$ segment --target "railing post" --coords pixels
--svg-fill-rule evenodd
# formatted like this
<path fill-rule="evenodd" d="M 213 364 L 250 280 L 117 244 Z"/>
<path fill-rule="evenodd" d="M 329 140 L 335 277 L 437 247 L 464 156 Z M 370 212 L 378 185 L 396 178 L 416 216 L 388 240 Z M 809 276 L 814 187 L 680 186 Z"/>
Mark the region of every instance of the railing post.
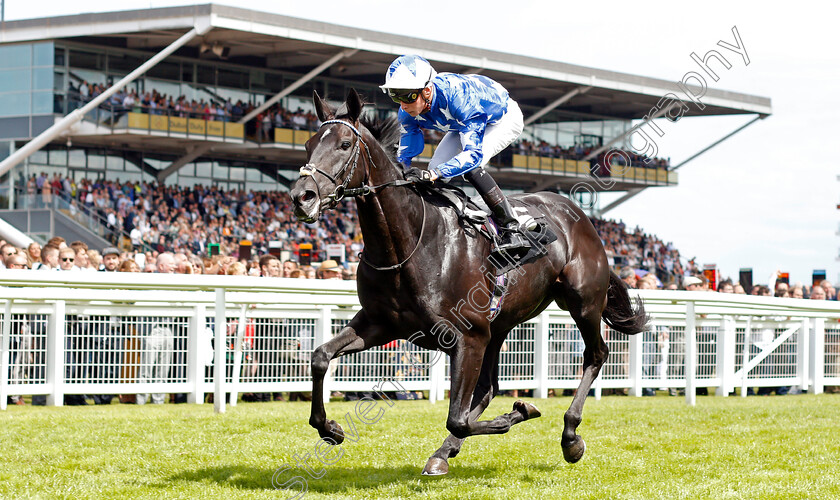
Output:
<path fill-rule="evenodd" d="M 214 291 L 216 296 L 215 303 L 214 344 L 214 411 L 217 413 L 224 413 L 226 409 L 225 404 L 226 368 L 225 364 L 226 334 L 226 317 L 225 288 L 218 288 Z"/>
<path fill-rule="evenodd" d="M 430 403 L 434 404 L 439 400 L 443 399 L 445 379 L 445 374 L 446 354 L 441 351 L 430 351 L 430 365 L 429 369 L 430 383 L 430 390 L 429 397 Z"/>
<path fill-rule="evenodd" d="M 12 299 L 7 299 L 4 312 L 2 327 L 2 341 L 0 353 L 0 410 L 7 410 L 9 367 L 10 359 L 11 324 L 12 314 L 11 316 Z"/>
<path fill-rule="evenodd" d="M 813 331 L 811 346 L 809 354 L 811 373 L 811 382 L 809 386 L 809 392 L 812 394 L 821 394 L 824 390 L 825 362 L 825 318 L 814 318 L 812 333 Z"/>
<path fill-rule="evenodd" d="M 747 397 L 748 387 L 747 388 L 748 380 L 748 371 L 746 367 L 749 361 L 749 356 L 752 328 L 752 316 L 748 316 L 746 321 L 744 342 L 742 354 L 742 366 L 741 389 L 740 396 L 743 398 Z"/>
<path fill-rule="evenodd" d="M 447 386 L 446 381 L 446 368 L 448 360 L 448 354 L 442 353 L 439 360 L 435 365 L 440 365 L 439 372 L 439 383 L 437 387 L 437 399 L 442 401 L 445 399 L 446 395 Z"/>
<path fill-rule="evenodd" d="M 548 344 L 550 319 L 548 311 L 544 311 L 538 316 L 535 329 L 534 356 L 534 373 L 536 385 L 535 397 L 543 399 L 548 398 L 548 355 L 549 349 Z"/>
<path fill-rule="evenodd" d="M 716 391 L 716 396 L 726 397 L 734 390 L 735 382 L 734 375 L 735 371 L 736 345 L 736 336 L 735 319 L 730 316 L 724 316 L 721 321 L 720 327 L 717 339 L 717 347 L 716 366 L 717 374 L 720 379 L 720 384 Z"/>
<path fill-rule="evenodd" d="M 328 305 L 320 306 L 320 314 L 315 332 L 314 347 L 321 346 L 332 338 L 332 317 L 333 307 Z M 324 377 L 323 386 L 323 402 L 328 404 L 331 393 L 331 389 L 333 378 L 333 369 L 338 360 L 334 358 L 330 363 L 327 372 Z"/>
<path fill-rule="evenodd" d="M 247 312 L 248 304 L 242 304 L 234 342 L 233 367 L 231 380 L 230 401 L 231 407 L 235 407 L 237 403 L 242 368 L 243 348 L 243 342 L 246 328 Z"/>
<path fill-rule="evenodd" d="M 52 317 L 48 329 L 47 370 L 47 384 L 52 386 L 52 391 L 47 397 L 47 404 L 51 406 L 63 406 L 65 377 L 65 348 L 66 326 L 65 318 L 66 310 L 66 305 L 64 300 L 57 300 L 54 305 Z"/>
<path fill-rule="evenodd" d="M 691 301 L 686 303 L 686 319 L 685 348 L 686 354 L 685 359 L 686 367 L 685 365 L 686 388 L 685 394 L 687 404 L 691 406 L 696 406 L 696 382 L 697 360 L 697 349 L 696 326 L 695 303 Z"/>
<path fill-rule="evenodd" d="M 643 390 L 642 386 L 643 366 L 643 353 L 644 349 L 643 342 L 643 338 L 646 332 L 641 332 L 636 335 L 629 336 L 628 354 L 629 360 L 629 396 L 641 397 Z"/>
<path fill-rule="evenodd" d="M 802 318 L 801 322 L 801 326 L 797 340 L 796 357 L 796 376 L 799 381 L 800 388 L 802 392 L 807 391 L 809 386 L 810 364 L 810 350 L 809 346 L 810 342 L 810 322 L 808 318 Z"/>
<path fill-rule="evenodd" d="M 205 304 L 197 304 L 193 309 L 193 313 L 189 320 L 188 331 L 188 349 L 187 372 L 187 381 L 191 389 L 188 395 L 188 402 L 195 404 L 204 404 L 204 394 L 202 386 L 204 382 L 204 360 L 199 354 L 203 347 L 201 341 L 203 338 L 203 330 L 206 324 L 206 308 Z"/>

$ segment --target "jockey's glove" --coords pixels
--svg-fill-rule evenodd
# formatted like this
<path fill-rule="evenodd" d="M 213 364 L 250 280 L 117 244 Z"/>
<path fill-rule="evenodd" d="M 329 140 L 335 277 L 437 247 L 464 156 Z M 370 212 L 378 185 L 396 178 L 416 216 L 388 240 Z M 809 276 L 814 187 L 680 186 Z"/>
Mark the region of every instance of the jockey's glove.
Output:
<path fill-rule="evenodd" d="M 404 175 L 405 180 L 417 183 L 432 183 L 440 177 L 436 170 L 426 170 L 415 167 L 412 167 L 406 171 Z"/>

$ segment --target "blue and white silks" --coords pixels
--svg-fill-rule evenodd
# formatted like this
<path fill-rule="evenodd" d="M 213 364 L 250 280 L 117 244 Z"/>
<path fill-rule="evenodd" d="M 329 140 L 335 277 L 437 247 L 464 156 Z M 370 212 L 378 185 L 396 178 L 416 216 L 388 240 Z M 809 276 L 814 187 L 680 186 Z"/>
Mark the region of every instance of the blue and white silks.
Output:
<path fill-rule="evenodd" d="M 398 115 L 402 130 L 398 154 L 399 161 L 408 167 L 413 158 L 423 152 L 424 140 L 421 129 L 433 129 L 448 133 L 454 132 L 460 135 L 461 151 L 450 159 L 436 166 L 441 176 L 447 178 L 461 175 L 485 163 L 483 148 L 484 135 L 487 126 L 497 124 L 508 110 L 510 100 L 507 90 L 500 84 L 487 77 L 479 75 L 465 75 L 449 73 L 440 73 L 432 79 L 433 94 L 429 111 L 414 118 L 400 108 Z"/>

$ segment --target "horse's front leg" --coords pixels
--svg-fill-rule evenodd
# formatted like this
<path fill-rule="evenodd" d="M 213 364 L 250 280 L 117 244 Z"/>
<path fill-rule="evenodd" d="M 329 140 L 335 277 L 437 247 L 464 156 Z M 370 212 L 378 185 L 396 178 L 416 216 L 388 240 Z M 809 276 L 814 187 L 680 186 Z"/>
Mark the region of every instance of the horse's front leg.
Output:
<path fill-rule="evenodd" d="M 338 356 L 363 351 L 381 344 L 393 339 L 384 337 L 382 327 L 368 323 L 363 309 L 340 331 L 337 336 L 315 349 L 312 356 L 311 365 L 313 384 L 312 392 L 311 413 L 309 422 L 312 427 L 316 429 L 322 438 L 330 438 L 338 444 L 344 441 L 344 435 L 341 427 L 335 420 L 327 420 L 324 402 L 324 379 L 329 367 L 331 360 Z"/>

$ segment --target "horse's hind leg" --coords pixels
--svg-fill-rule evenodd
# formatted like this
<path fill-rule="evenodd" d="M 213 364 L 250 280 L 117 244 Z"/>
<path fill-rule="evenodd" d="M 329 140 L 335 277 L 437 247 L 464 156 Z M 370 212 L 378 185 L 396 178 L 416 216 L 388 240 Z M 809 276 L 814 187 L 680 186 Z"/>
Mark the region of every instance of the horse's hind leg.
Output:
<path fill-rule="evenodd" d="M 317 430 L 322 438 L 329 438 L 340 444 L 344 439 L 343 429 L 335 420 L 327 420 L 324 404 L 324 378 L 329 368 L 330 361 L 340 355 L 349 354 L 363 351 L 375 346 L 383 344 L 393 338 L 387 337 L 383 329 L 368 322 L 363 309 L 332 339 L 320 346 L 313 352 L 311 362 L 313 386 L 312 391 L 311 413 L 309 422 L 311 426 Z"/>
<path fill-rule="evenodd" d="M 582 438 L 575 432 L 581 422 L 584 403 L 591 386 L 608 356 L 608 349 L 600 331 L 601 315 L 603 308 L 592 302 L 583 305 L 578 297 L 574 297 L 575 293 L 565 298 L 569 311 L 581 333 L 585 346 L 583 357 L 583 373 L 579 386 L 571 404 L 563 419 L 565 423 L 561 443 L 565 460 L 571 463 L 575 463 L 581 459 L 585 451 L 585 444 Z"/>

